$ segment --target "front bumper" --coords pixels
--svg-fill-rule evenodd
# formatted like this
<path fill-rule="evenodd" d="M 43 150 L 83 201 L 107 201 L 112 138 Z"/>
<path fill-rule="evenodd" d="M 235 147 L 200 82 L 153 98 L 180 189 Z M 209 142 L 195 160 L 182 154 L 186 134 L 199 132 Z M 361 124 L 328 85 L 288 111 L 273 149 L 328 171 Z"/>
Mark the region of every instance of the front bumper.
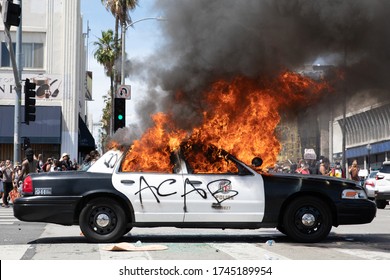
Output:
<path fill-rule="evenodd" d="M 375 202 L 367 199 L 368 200 L 350 200 L 352 201 L 345 200 L 337 206 L 337 219 L 338 225 L 359 224 L 364 224 L 372 222 L 376 215 L 377 208 Z"/>
<path fill-rule="evenodd" d="M 15 200 L 13 208 L 14 212 L 14 216 L 18 219 L 22 221 L 33 222 L 42 222 L 59 224 L 64 225 L 72 225 L 77 224 L 75 217 L 76 208 L 81 197 L 63 197 L 41 196 L 32 196 L 30 197 L 22 197 Z"/>

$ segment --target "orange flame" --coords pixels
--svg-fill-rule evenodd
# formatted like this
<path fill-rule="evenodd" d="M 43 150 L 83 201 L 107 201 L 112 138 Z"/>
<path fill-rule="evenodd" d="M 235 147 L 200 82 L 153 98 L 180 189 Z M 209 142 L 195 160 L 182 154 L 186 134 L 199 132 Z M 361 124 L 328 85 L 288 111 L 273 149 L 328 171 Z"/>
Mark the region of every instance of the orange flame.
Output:
<path fill-rule="evenodd" d="M 207 107 L 203 112 L 198 112 L 204 117 L 201 125 L 189 132 L 176 128 L 169 114 L 157 113 L 152 117 L 155 125 L 147 131 L 139 140 L 135 141 L 128 152 L 122 165 L 122 171 L 151 172 L 170 172 L 174 169 L 171 160 L 171 153 L 181 147 L 186 157 L 191 163 L 193 169 L 197 172 L 207 173 L 216 172 L 234 172 L 234 168 L 225 161 L 211 168 L 208 162 L 213 158 L 223 157 L 222 149 L 232 154 L 249 165 L 253 157 L 260 156 L 263 160 L 263 166 L 270 166 L 274 164 L 281 149 L 281 145 L 276 136 L 275 130 L 280 120 L 279 111 L 292 106 L 307 106 L 321 97 L 323 92 L 330 89 L 324 81 L 320 83 L 292 72 L 284 72 L 276 80 L 252 79 L 245 77 L 237 77 L 231 81 L 218 80 L 211 86 L 209 91 L 203 92 L 201 98 L 206 101 Z M 178 103 L 182 97 L 178 91 L 176 95 Z M 203 152 L 195 155 L 194 151 Z"/>

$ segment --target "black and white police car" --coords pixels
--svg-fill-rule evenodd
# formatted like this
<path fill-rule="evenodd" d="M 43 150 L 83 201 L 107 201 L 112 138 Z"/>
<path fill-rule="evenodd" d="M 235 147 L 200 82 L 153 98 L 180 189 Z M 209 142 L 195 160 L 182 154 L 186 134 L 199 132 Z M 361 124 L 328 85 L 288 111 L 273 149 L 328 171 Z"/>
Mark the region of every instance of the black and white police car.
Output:
<path fill-rule="evenodd" d="M 91 242 L 116 242 L 134 227 L 218 228 L 237 228 L 241 229 L 276 228 L 296 242 L 318 242 L 326 238 L 333 226 L 370 223 L 376 215 L 376 204 L 368 199 L 364 190 L 353 181 L 315 175 L 276 174 L 257 172 L 254 167 L 261 164 L 261 159 L 255 158 L 251 167 L 225 152 L 220 159 L 233 167 L 230 173 L 195 173 L 186 158 L 177 152 L 172 155 L 173 163 L 172 172 L 165 173 L 145 172 L 124 172 L 121 167 L 125 152 L 118 150 L 110 150 L 86 171 L 53 172 L 32 174 L 25 179 L 23 186 L 23 196 L 14 201 L 14 216 L 22 221 L 54 223 L 64 225 L 79 225 L 84 236 Z"/>

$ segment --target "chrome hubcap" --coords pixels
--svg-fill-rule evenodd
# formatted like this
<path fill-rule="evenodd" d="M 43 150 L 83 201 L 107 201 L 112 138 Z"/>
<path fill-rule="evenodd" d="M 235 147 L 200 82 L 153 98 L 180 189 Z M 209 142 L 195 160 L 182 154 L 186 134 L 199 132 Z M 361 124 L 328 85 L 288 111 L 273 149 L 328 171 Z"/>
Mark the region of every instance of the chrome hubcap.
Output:
<path fill-rule="evenodd" d="M 313 226 L 315 223 L 315 218 L 313 214 L 307 213 L 302 216 L 302 224 L 309 227 Z"/>
<path fill-rule="evenodd" d="M 107 214 L 101 213 L 103 214 L 99 214 L 96 218 L 96 223 L 98 226 L 103 228 L 104 227 L 108 226 L 110 222 L 109 216 Z"/>

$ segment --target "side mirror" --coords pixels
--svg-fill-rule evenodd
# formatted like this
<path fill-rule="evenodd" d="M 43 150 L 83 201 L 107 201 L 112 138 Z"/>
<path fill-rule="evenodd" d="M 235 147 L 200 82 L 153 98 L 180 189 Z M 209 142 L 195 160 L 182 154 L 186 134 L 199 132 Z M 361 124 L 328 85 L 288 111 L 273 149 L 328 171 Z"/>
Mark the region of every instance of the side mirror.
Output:
<path fill-rule="evenodd" d="M 252 166 L 257 167 L 261 166 L 263 164 L 263 160 L 259 157 L 254 157 L 256 158 L 253 158 L 252 162 Z"/>

